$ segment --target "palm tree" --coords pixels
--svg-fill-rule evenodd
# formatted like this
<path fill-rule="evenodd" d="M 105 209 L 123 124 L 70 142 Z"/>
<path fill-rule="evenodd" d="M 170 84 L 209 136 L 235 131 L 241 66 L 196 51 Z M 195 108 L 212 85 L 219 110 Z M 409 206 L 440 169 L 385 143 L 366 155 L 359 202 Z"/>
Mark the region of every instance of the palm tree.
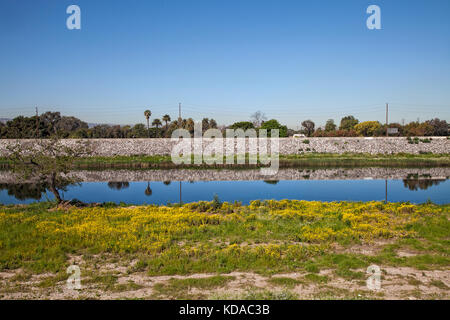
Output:
<path fill-rule="evenodd" d="M 156 127 L 158 130 L 159 126 L 160 126 L 162 125 L 161 120 L 157 118 L 155 118 L 152 123 L 152 125 Z"/>
<path fill-rule="evenodd" d="M 156 127 L 158 134 L 159 134 L 158 128 L 162 125 L 161 120 L 157 118 L 155 118 L 152 123 L 152 125 Z"/>
<path fill-rule="evenodd" d="M 168 122 L 172 121 L 171 120 L 171 117 L 170 116 L 166 114 L 166 115 L 163 116 L 162 119 L 166 124 L 166 131 L 168 127 Z"/>
<path fill-rule="evenodd" d="M 144 113 L 145 116 L 147 121 L 148 136 L 150 137 L 149 123 L 149 119 L 151 115 L 151 111 L 149 110 L 145 110 Z"/>

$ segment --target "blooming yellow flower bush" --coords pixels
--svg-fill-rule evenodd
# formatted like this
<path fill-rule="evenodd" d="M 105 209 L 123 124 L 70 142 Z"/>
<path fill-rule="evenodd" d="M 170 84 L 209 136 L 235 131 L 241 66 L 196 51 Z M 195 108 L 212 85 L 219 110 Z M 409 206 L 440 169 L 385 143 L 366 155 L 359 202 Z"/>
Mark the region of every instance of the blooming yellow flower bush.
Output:
<path fill-rule="evenodd" d="M 321 254 L 335 241 L 368 242 L 380 238 L 391 238 L 414 237 L 415 233 L 409 226 L 418 221 L 449 213 L 449 205 L 439 205 L 428 204 L 420 205 L 374 202 L 361 203 L 351 202 L 326 202 L 289 200 L 252 201 L 248 206 L 226 203 L 219 205 L 208 202 L 197 203 L 180 206 L 154 206 L 72 208 L 67 210 L 51 211 L 39 207 L 34 208 L 0 207 L 0 269 L 16 267 L 39 260 L 39 269 L 46 270 L 55 268 L 67 258 L 67 253 L 84 251 L 132 254 L 143 254 L 146 258 L 139 265 L 154 273 L 164 273 L 245 269 L 257 266 L 261 267 L 290 265 L 294 267 L 301 262 Z"/>
<path fill-rule="evenodd" d="M 146 207 L 118 208 L 90 208 L 69 210 L 66 214 L 55 216 L 52 220 L 39 221 L 34 232 L 50 237 L 73 239 L 87 247 L 93 247 L 109 251 L 141 251 L 156 252 L 161 250 L 171 242 L 174 237 L 189 233 L 193 228 L 200 229 L 207 225 L 217 225 L 226 220 L 233 220 L 233 216 L 228 216 L 216 214 L 206 214 L 193 211 L 187 207 L 175 208 L 150 206 Z"/>

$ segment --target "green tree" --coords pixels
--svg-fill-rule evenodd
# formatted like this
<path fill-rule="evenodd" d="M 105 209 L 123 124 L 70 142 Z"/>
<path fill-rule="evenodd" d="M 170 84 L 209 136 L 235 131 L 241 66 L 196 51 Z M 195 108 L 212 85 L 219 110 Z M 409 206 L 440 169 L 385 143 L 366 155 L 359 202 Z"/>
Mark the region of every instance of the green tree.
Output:
<path fill-rule="evenodd" d="M 336 130 L 336 124 L 335 124 L 333 119 L 329 119 L 326 123 L 325 127 L 325 131 L 327 132 L 331 132 Z"/>
<path fill-rule="evenodd" d="M 447 120 L 441 120 L 438 118 L 434 118 L 436 119 L 429 120 L 424 123 L 426 123 L 431 126 L 433 127 L 433 134 L 431 135 L 440 136 L 448 136 L 449 134 L 449 124 L 445 121 Z"/>
<path fill-rule="evenodd" d="M 194 132 L 195 123 L 193 119 L 192 118 L 186 119 L 188 120 L 183 119 L 183 128 L 189 131 L 192 136 Z"/>
<path fill-rule="evenodd" d="M 156 118 L 155 118 L 152 123 L 152 125 L 156 127 L 156 131 L 158 132 L 158 136 L 160 136 L 159 128 L 162 124 L 160 119 Z"/>
<path fill-rule="evenodd" d="M 132 128 L 131 133 L 132 131 L 132 137 L 135 138 L 141 138 L 148 137 L 150 131 L 146 129 L 144 124 L 137 124 Z"/>
<path fill-rule="evenodd" d="M 253 123 L 249 121 L 243 121 L 239 122 L 235 122 L 228 128 L 236 130 L 237 129 L 243 129 L 245 131 L 249 129 L 253 129 L 255 128 Z"/>
<path fill-rule="evenodd" d="M 61 121 L 61 116 L 60 112 L 45 112 L 39 116 L 39 121 L 43 126 L 44 127 L 40 127 L 40 137 L 45 137 L 49 135 L 57 134 L 59 121 Z"/>
<path fill-rule="evenodd" d="M 350 130 L 354 128 L 359 122 L 354 116 L 350 115 L 349 116 L 343 117 L 341 120 L 339 129 L 342 130 Z"/>
<path fill-rule="evenodd" d="M 271 132 L 270 130 L 274 129 L 278 129 L 279 131 L 279 137 L 287 137 L 287 127 L 285 126 L 280 124 L 277 120 L 273 119 L 266 121 L 261 125 L 260 129 L 266 129 L 267 131 L 267 136 L 269 137 L 271 136 Z"/>
<path fill-rule="evenodd" d="M 209 128 L 217 128 L 217 124 L 216 120 L 212 119 L 210 119 L 209 122 Z"/>
<path fill-rule="evenodd" d="M 155 118 L 152 123 L 152 125 L 156 127 L 158 129 L 162 124 L 160 119 L 156 118 Z"/>
<path fill-rule="evenodd" d="M 203 133 L 209 129 L 209 119 L 207 118 L 203 118 L 202 121 L 202 133 Z"/>
<path fill-rule="evenodd" d="M 91 133 L 88 129 L 82 128 L 81 128 L 70 134 L 69 138 L 82 139 L 86 139 L 91 137 L 90 134 Z"/>

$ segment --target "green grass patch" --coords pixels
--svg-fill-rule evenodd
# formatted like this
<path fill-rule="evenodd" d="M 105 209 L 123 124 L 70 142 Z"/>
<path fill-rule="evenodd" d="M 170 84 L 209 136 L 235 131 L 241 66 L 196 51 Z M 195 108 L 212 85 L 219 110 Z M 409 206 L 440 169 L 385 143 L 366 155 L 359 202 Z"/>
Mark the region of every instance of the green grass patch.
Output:
<path fill-rule="evenodd" d="M 219 294 L 215 293 L 210 296 L 209 299 L 214 300 L 298 300 L 298 295 L 288 290 L 275 291 L 271 290 L 262 290 L 258 288 L 249 288 L 245 292 L 237 294 L 229 293 L 221 293 Z"/>
<path fill-rule="evenodd" d="M 327 276 L 322 276 L 314 273 L 310 273 L 310 274 L 305 275 L 305 279 L 306 279 L 311 282 L 318 283 L 320 284 L 327 283 L 329 279 Z"/>
<path fill-rule="evenodd" d="M 431 167 L 446 167 L 450 166 L 450 153 L 438 154 L 429 153 L 415 154 L 401 153 L 389 154 L 349 153 L 338 154 L 332 153 L 319 153 L 306 147 L 306 153 L 283 155 L 279 155 L 279 165 L 286 168 L 293 167 L 312 168 L 335 167 L 400 167 L 404 168 Z M 206 165 L 208 164 L 194 165 L 194 155 L 190 164 L 175 165 L 172 161 L 170 155 L 154 155 L 114 156 L 106 157 L 96 156 L 80 158 L 75 162 L 74 169 L 92 170 L 113 169 L 165 169 L 180 168 L 203 169 L 225 168 L 230 169 L 243 169 L 254 168 L 262 166 L 259 161 L 254 165 L 249 165 L 249 154 L 244 155 L 245 164 L 237 164 L 237 155 L 234 156 L 234 165 L 226 165 L 225 156 L 222 164 Z M 4 157 L 0 157 L 0 168 L 4 169 L 8 169 L 11 164 L 9 160 Z M 303 144 L 308 144 L 310 140 L 304 140 Z"/>
<path fill-rule="evenodd" d="M 154 285 L 153 290 L 155 291 L 154 296 L 156 298 L 160 298 L 164 297 L 168 298 L 181 299 L 203 298 L 206 297 L 206 293 L 199 293 L 192 295 L 188 292 L 192 289 L 207 290 L 211 290 L 219 287 L 223 287 L 230 281 L 236 278 L 229 276 L 222 276 L 218 275 L 214 276 L 202 278 L 193 278 L 179 279 L 173 278 L 164 283 L 158 283 Z"/>
<path fill-rule="evenodd" d="M 269 283 L 276 286 L 280 286 L 290 288 L 292 288 L 298 285 L 303 283 L 303 282 L 297 279 L 286 277 L 272 277 L 268 279 L 268 281 Z"/>

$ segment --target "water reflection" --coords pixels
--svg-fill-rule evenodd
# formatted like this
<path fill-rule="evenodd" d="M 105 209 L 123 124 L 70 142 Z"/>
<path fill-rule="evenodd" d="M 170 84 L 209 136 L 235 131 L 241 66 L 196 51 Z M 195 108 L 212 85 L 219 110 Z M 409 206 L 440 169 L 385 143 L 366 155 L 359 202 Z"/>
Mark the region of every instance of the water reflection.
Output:
<path fill-rule="evenodd" d="M 110 189 L 119 190 L 125 189 L 129 187 L 129 182 L 108 182 L 108 184 L 107 184 Z"/>
<path fill-rule="evenodd" d="M 41 199 L 43 192 L 44 194 L 49 186 L 42 184 L 6 184 L 2 183 L 4 184 L 0 184 L 0 190 L 7 190 L 7 194 L 10 196 L 14 196 L 16 199 L 20 200 L 33 199 L 37 200 Z"/>
<path fill-rule="evenodd" d="M 405 187 L 412 191 L 425 190 L 429 188 L 430 187 L 438 185 L 442 182 L 447 181 L 444 179 L 404 179 L 403 182 Z"/>
<path fill-rule="evenodd" d="M 256 199 L 296 199 L 330 201 L 367 201 L 371 200 L 424 202 L 430 200 L 439 203 L 449 203 L 450 181 L 443 179 L 402 179 L 395 180 L 307 180 L 227 181 L 189 181 L 174 183 L 170 181 L 158 182 L 153 181 L 139 182 L 118 181 L 81 183 L 77 186 L 59 186 L 64 192 L 65 200 L 76 199 L 87 202 L 125 202 L 137 204 L 144 203 L 151 203 L 166 204 L 167 202 L 178 203 L 206 200 L 212 200 L 213 195 L 217 193 L 221 201 L 243 201 L 243 203 Z M 27 203 L 39 200 L 43 201 L 54 198 L 48 185 L 35 183 L 1 183 L 0 188 L 0 203 Z"/>
<path fill-rule="evenodd" d="M 151 188 L 150 187 L 150 182 L 147 182 L 147 187 L 144 192 L 145 195 L 147 196 L 151 196 L 153 192 Z"/>
<path fill-rule="evenodd" d="M 38 200 L 42 199 L 42 195 L 47 195 L 47 191 L 51 191 L 51 186 L 47 183 L 0 183 L 0 191 L 6 190 L 8 195 L 13 197 L 18 200 L 26 200 L 31 199 Z M 66 192 L 69 186 L 74 186 L 78 184 L 57 184 L 56 187 L 60 192 Z"/>

